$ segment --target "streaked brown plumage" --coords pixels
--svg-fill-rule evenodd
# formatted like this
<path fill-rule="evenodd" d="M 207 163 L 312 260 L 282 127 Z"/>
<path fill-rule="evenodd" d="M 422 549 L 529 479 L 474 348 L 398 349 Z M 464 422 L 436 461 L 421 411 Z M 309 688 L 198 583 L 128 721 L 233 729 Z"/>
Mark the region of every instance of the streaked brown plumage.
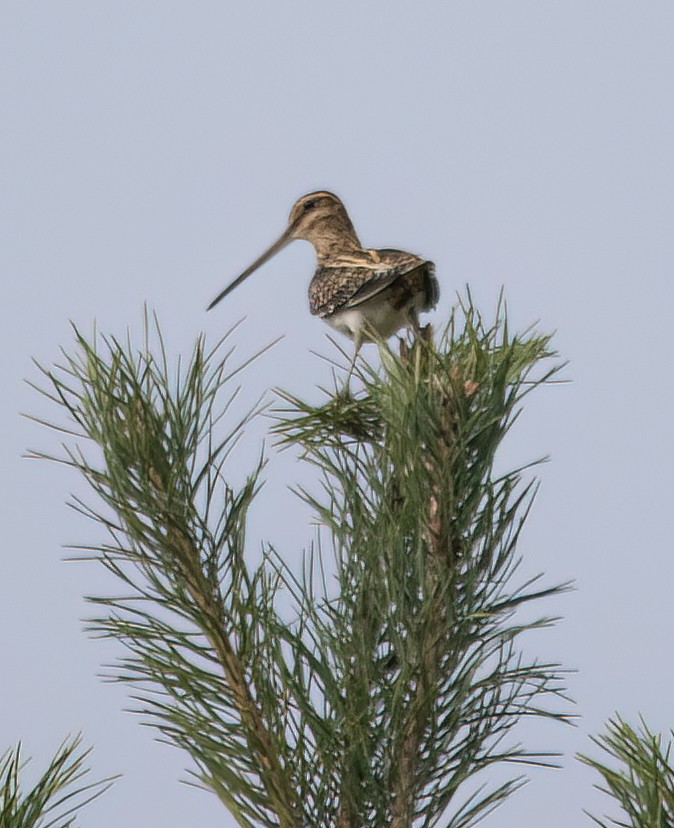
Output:
<path fill-rule="evenodd" d="M 209 310 L 261 265 L 294 239 L 303 239 L 313 243 L 317 256 L 317 268 L 309 286 L 310 312 L 353 339 L 357 352 L 362 342 L 377 338 L 387 338 L 404 327 L 418 328 L 418 314 L 432 309 L 439 299 L 439 286 L 434 274 L 434 263 L 407 252 L 391 249 L 371 250 L 362 247 L 344 206 L 338 197 L 325 190 L 301 196 L 292 208 L 286 230 L 274 244 L 210 303 Z"/>

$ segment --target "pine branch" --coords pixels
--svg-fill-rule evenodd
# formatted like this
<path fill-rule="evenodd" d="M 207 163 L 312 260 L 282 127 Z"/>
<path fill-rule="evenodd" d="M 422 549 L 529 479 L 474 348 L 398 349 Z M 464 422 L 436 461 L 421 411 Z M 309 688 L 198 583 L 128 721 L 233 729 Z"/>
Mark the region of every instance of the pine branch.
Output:
<path fill-rule="evenodd" d="M 538 705 L 540 695 L 561 696 L 558 666 L 524 662 L 514 645 L 521 632 L 551 623 L 545 617 L 524 626 L 507 622 L 519 605 L 561 591 L 564 586 L 535 591 L 508 585 L 518 565 L 514 550 L 535 489 L 532 484 L 520 486 L 521 469 L 494 479 L 491 468 L 497 447 L 517 415 L 519 403 L 532 388 L 550 380 L 557 366 L 532 379 L 532 370 L 550 356 L 547 337 L 509 338 L 504 320 L 487 329 L 472 308 L 465 307 L 465 328 L 459 331 L 453 320 L 437 348 L 428 335 L 398 357 L 383 347 L 381 375 L 365 367 L 362 397 L 331 396 L 320 409 L 283 393 L 277 432 L 284 444 L 298 443 L 325 475 L 327 501 L 304 494 L 334 538 L 338 563 L 339 599 L 325 610 L 335 628 L 331 641 L 323 646 L 335 651 L 335 673 L 342 676 L 343 703 L 334 714 L 342 739 L 341 793 L 338 826 L 433 824 L 446 809 L 463 779 L 494 762 L 506 760 L 546 763 L 550 758 L 513 747 L 503 750 L 496 747 L 522 715 L 561 716 Z M 451 825 L 470 826 L 519 785 L 515 779 L 497 793 L 488 792 L 468 810 L 459 808 Z M 362 716 L 349 715 L 355 707 Z"/>
<path fill-rule="evenodd" d="M 596 788 L 617 800 L 629 822 L 615 819 L 608 822 L 592 816 L 595 823 L 603 828 L 613 825 L 625 828 L 672 828 L 674 824 L 674 765 L 670 758 L 674 741 L 674 731 L 670 733 L 671 740 L 663 747 L 661 735 L 653 733 L 641 718 L 638 732 L 620 717 L 608 721 L 605 734 L 592 738 L 593 742 L 621 766 L 617 769 L 585 755 L 578 754 L 579 760 L 600 772 L 605 784 Z"/>
<path fill-rule="evenodd" d="M 117 777 L 110 777 L 96 782 L 83 784 L 81 780 L 89 772 L 84 763 L 91 750 L 79 751 L 82 739 L 78 736 L 63 742 L 50 762 L 48 767 L 32 788 L 24 794 L 21 790 L 20 779 L 21 773 L 28 760 L 22 760 L 20 743 L 15 749 L 6 751 L 0 758 L 0 828 L 68 828 L 73 825 L 80 810 L 107 790 Z"/>
<path fill-rule="evenodd" d="M 429 605 L 429 617 L 441 618 L 446 602 L 452 602 L 452 596 L 443 589 L 443 584 L 451 582 L 453 569 L 461 553 L 460 540 L 455 534 L 451 518 L 442 507 L 443 495 L 442 476 L 434 466 L 435 457 L 443 470 L 451 465 L 450 448 L 455 438 L 453 431 L 454 387 L 453 383 L 442 388 L 441 414 L 439 421 L 441 428 L 434 436 L 435 445 L 423 461 L 432 480 L 428 500 L 427 513 L 426 545 L 428 549 L 428 562 L 424 585 Z M 420 749 L 431 712 L 427 707 L 435 701 L 435 691 L 438 684 L 443 652 L 442 635 L 436 630 L 429 630 L 420 641 L 422 658 L 412 703 L 402 730 L 398 776 L 394 783 L 395 798 L 390 828 L 405 828 L 413 823 L 418 786 L 417 779 Z M 419 340 L 412 351 L 408 351 L 402 342 L 401 357 L 411 363 L 419 352 L 421 359 L 427 360 L 431 330 L 426 328 L 424 339 Z M 464 383 L 463 393 L 468 396 L 475 391 L 473 380 Z"/>
<path fill-rule="evenodd" d="M 76 331 L 79 354 L 67 358 L 61 371 L 44 371 L 52 387 L 50 396 L 66 407 L 74 423 L 102 450 L 104 465 L 94 466 L 80 447 L 65 447 L 65 462 L 82 472 L 108 511 L 96 511 L 78 501 L 74 506 L 106 526 L 114 542 L 92 551 L 132 592 L 118 599 L 92 597 L 93 602 L 112 611 L 93 621 L 93 631 L 120 638 L 132 652 L 119 678 L 157 682 L 169 699 L 168 705 L 143 695 L 144 708 L 164 722 L 163 731 L 189 751 L 201 767 L 203 780 L 219 794 L 244 826 L 261 819 L 265 825 L 296 826 L 295 795 L 283 770 L 278 744 L 281 734 L 270 734 L 246 662 L 242 617 L 257 597 L 243 560 L 243 537 L 246 512 L 257 490 L 260 465 L 238 493 L 221 481 L 222 469 L 247 420 L 239 421 L 225 438 L 216 442 L 212 428 L 228 410 L 235 393 L 230 395 L 222 410 L 216 410 L 216 396 L 239 370 L 226 371 L 231 352 L 220 358 L 218 347 L 207 354 L 200 339 L 186 371 L 171 378 L 160 336 L 158 360 L 146 347 L 139 352 L 113 338 L 103 339 L 103 353 Z M 212 746 L 213 734 L 203 728 L 205 719 L 213 731 L 219 719 L 221 746 L 217 756 Z M 207 525 L 217 496 L 223 496 L 225 512 Z M 227 757 L 231 763 L 228 786 L 222 786 L 223 761 Z M 177 617 L 173 623 L 159 619 L 167 610 Z M 191 678 L 198 673 L 198 681 L 192 698 Z M 176 626 L 180 619 L 188 622 L 192 630 Z M 228 590 L 221 591 L 222 579 L 229 580 Z M 144 608 L 154 602 L 159 612 Z M 232 719 L 240 724 L 232 731 Z"/>

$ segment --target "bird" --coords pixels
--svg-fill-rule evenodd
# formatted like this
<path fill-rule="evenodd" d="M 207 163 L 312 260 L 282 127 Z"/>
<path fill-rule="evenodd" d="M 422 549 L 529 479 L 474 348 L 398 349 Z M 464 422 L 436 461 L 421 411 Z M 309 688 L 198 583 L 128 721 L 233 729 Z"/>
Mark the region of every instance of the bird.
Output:
<path fill-rule="evenodd" d="M 433 262 L 411 253 L 395 249 L 365 249 L 361 244 L 345 207 L 339 197 L 329 191 L 315 191 L 300 197 L 293 205 L 286 228 L 277 240 L 212 300 L 207 309 L 211 309 L 259 268 L 293 240 L 307 240 L 314 246 L 317 260 L 316 269 L 308 288 L 310 312 L 353 340 L 355 348 L 353 365 L 363 343 L 388 338 L 405 327 L 419 332 L 419 313 L 430 311 L 439 301 L 439 287 Z"/>

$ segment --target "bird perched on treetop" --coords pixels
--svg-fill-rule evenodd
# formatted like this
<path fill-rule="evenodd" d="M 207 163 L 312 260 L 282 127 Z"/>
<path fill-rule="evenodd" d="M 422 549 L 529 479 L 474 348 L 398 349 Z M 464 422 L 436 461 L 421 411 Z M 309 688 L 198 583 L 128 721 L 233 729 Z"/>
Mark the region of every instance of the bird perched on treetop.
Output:
<path fill-rule="evenodd" d="M 208 311 L 263 264 L 293 240 L 302 239 L 311 242 L 317 254 L 317 267 L 308 289 L 310 312 L 354 340 L 356 355 L 363 342 L 388 338 L 404 327 L 419 328 L 418 314 L 433 309 L 439 299 L 439 286 L 434 274 L 434 263 L 413 254 L 395 249 L 363 249 L 342 201 L 335 195 L 326 191 L 317 191 L 303 196 L 297 200 L 291 211 L 286 229 L 272 245 L 210 303 Z"/>

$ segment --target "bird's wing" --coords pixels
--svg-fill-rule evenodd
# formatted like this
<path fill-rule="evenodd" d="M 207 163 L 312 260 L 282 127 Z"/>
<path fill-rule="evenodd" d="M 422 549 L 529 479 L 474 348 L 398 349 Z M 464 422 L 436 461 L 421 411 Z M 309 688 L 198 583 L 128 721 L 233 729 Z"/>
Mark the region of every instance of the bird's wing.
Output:
<path fill-rule="evenodd" d="M 329 316 L 339 310 L 353 308 L 369 300 L 404 276 L 421 267 L 428 269 L 428 275 L 434 282 L 433 271 L 433 264 L 415 255 L 402 251 L 385 249 L 373 251 L 363 251 L 369 255 L 351 259 L 341 258 L 333 264 L 319 266 L 312 281 L 310 292 L 310 313 L 323 317 Z"/>

